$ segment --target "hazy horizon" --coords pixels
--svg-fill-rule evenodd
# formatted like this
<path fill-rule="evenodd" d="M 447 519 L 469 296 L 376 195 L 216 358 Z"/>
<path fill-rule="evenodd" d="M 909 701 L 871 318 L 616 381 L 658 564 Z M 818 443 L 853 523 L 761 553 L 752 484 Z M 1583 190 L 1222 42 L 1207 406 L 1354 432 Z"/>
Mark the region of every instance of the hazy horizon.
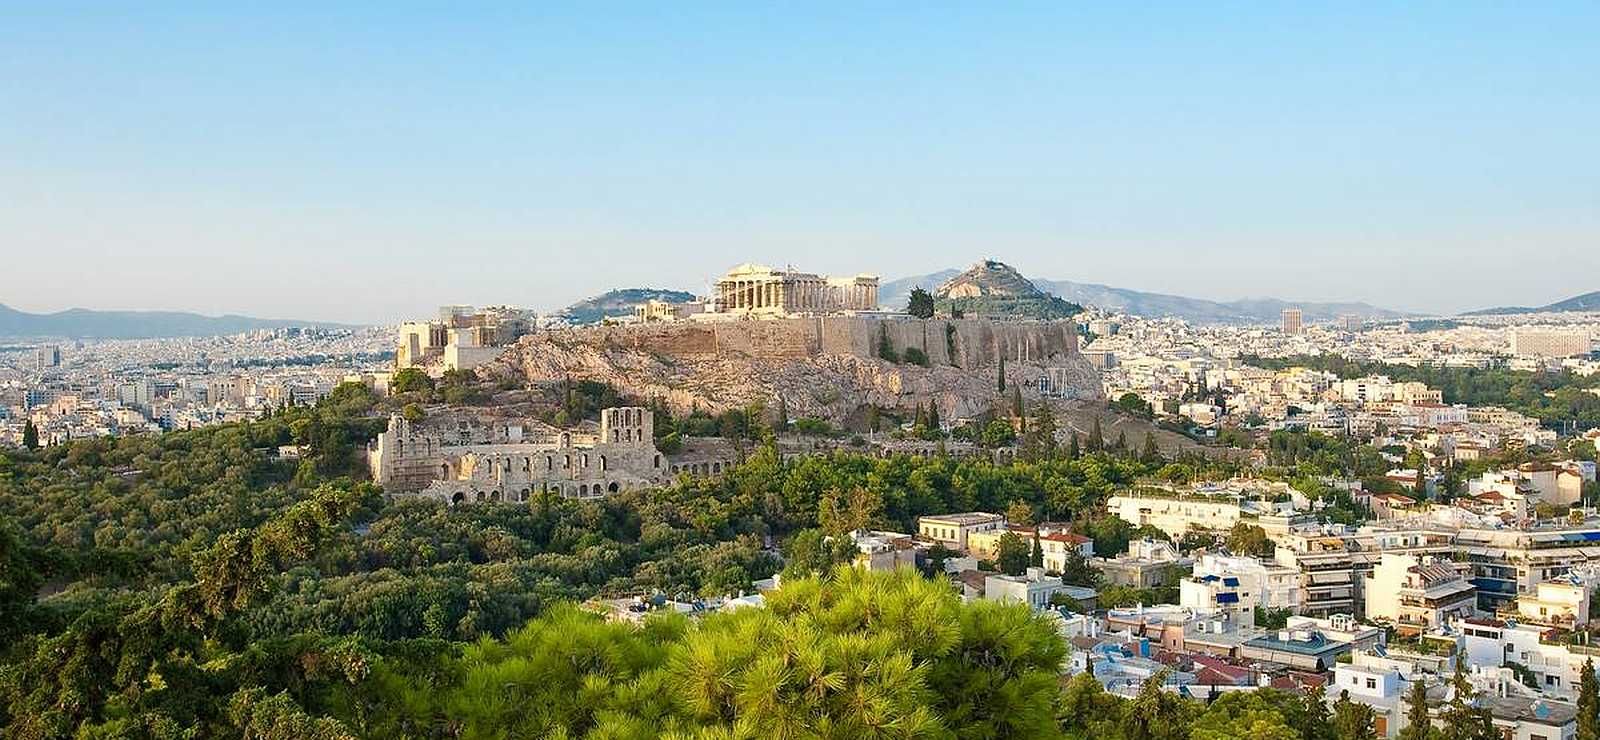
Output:
<path fill-rule="evenodd" d="M 1600 95 L 1600 48 L 1590 37 L 1600 6 L 1569 2 L 1522 8 L 1470 4 L 1345 10 L 1235 6 L 967 8 L 619 6 L 564 10 L 510 4 L 436 13 L 413 7 L 284 4 L 256 12 L 186 3 L 154 9 L 63 4 L 0 11 L 0 69 L 11 82 L 0 123 L 0 219 L 8 276 L 0 303 L 38 314 L 72 308 L 186 311 L 356 323 L 390 323 L 450 303 L 510 303 L 547 311 L 619 286 L 704 290 L 708 280 L 734 264 L 755 261 L 825 273 L 876 272 L 887 281 L 998 257 L 1030 276 L 1222 301 L 1264 297 L 1310 302 L 1348 301 L 1439 315 L 1499 305 L 1541 305 L 1600 289 Z"/>

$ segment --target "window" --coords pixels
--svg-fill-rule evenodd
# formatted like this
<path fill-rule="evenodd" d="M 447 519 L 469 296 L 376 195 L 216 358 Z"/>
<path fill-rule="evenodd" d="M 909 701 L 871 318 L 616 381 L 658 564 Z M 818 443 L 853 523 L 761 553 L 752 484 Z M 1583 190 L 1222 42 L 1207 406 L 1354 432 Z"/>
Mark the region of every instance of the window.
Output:
<path fill-rule="evenodd" d="M 1370 690 L 1376 689 L 1376 680 L 1373 678 L 1366 678 L 1366 688 Z"/>

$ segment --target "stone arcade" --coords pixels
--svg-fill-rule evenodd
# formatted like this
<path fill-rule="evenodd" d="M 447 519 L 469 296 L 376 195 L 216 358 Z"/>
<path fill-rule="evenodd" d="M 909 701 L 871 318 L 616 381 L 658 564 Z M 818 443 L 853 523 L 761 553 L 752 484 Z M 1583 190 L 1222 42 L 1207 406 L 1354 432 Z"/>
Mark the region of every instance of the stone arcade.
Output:
<path fill-rule="evenodd" d="M 685 446 L 690 452 L 669 457 L 654 447 L 652 413 L 642 407 L 620 407 L 602 410 L 599 424 L 559 430 L 536 422 L 501 424 L 480 428 L 462 421 L 455 441 L 442 432 L 423 429 L 398 415 L 391 416 L 388 427 L 369 448 L 368 457 L 373 479 L 392 493 L 419 495 L 455 503 L 467 501 L 525 501 L 546 490 L 571 498 L 597 498 L 623 491 L 665 484 L 680 472 L 707 475 L 720 474 L 732 464 L 732 455 L 720 445 L 699 443 Z"/>

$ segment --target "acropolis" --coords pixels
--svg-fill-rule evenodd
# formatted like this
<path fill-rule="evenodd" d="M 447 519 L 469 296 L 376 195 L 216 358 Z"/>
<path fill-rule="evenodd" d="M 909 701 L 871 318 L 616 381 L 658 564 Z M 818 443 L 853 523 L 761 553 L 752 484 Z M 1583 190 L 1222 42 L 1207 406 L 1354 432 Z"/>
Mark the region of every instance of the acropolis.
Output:
<path fill-rule="evenodd" d="M 716 282 L 710 308 L 712 314 L 735 314 L 780 316 L 845 312 L 878 311 L 879 277 L 863 273 L 852 277 L 832 277 L 747 263 L 733 268 Z"/>

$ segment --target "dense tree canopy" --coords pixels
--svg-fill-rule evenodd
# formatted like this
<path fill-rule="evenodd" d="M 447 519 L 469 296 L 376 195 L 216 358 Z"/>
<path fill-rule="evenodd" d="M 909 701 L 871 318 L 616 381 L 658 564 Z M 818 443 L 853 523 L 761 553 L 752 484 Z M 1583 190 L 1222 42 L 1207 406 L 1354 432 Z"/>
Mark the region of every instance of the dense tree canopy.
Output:
<path fill-rule="evenodd" d="M 381 401 L 357 385 L 342 386 L 314 408 L 283 408 L 260 420 L 196 430 L 0 452 L 0 670 L 0 735 L 19 737 L 177 737 L 186 730 L 219 737 L 502 736 L 514 726 L 536 734 L 650 737 L 672 730 L 686 737 L 779 736 L 821 726 L 836 736 L 963 737 L 1047 736 L 1055 732 L 1061 642 L 1022 609 L 960 605 L 949 585 L 910 574 L 875 579 L 832 568 L 856 557 L 843 533 L 862 527 L 912 531 L 918 516 L 976 510 L 1027 512 L 1029 518 L 1070 522 L 1105 554 L 1121 552 L 1138 532 L 1101 509 L 1105 497 L 1147 475 L 1187 480 L 1208 466 L 1100 452 L 1069 458 L 1039 440 L 1025 461 L 833 454 L 783 458 L 769 442 L 759 409 L 663 421 L 671 433 L 727 433 L 745 441 L 743 462 L 718 479 L 693 479 L 589 502 L 542 495 L 531 502 L 449 506 L 423 500 L 387 499 L 365 482 L 361 451 L 394 410 L 425 402 L 462 377 L 435 384 L 411 377 L 402 396 Z M 570 605 L 599 595 L 662 594 L 690 598 L 735 593 L 784 567 L 790 584 L 763 609 L 715 617 L 696 627 L 666 619 L 636 630 L 607 625 Z M 575 382 L 561 413 L 589 414 L 607 393 Z M 547 673 L 554 656 L 568 656 L 565 678 Z M 530 695 L 551 693 L 541 712 L 528 713 Z M 1037 558 L 1025 541 L 1018 549 L 1022 566 Z M 511 675 L 538 675 L 543 683 L 500 680 Z"/>

